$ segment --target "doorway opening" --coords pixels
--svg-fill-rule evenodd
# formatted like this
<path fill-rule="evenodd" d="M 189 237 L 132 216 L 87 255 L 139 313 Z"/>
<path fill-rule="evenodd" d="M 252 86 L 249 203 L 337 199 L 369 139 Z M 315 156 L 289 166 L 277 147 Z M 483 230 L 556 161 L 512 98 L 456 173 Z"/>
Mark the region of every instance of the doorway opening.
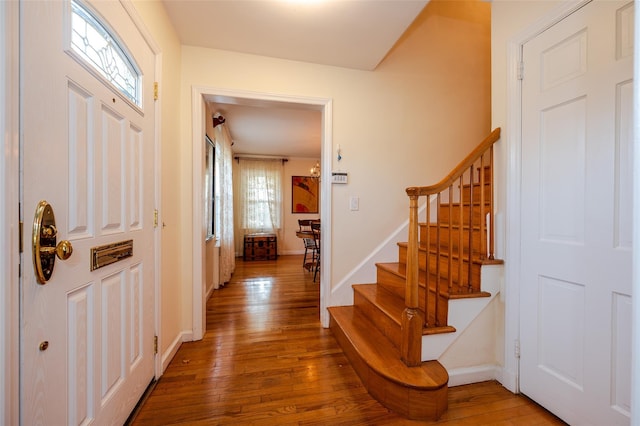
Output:
<path fill-rule="evenodd" d="M 323 261 L 322 268 L 323 272 L 320 276 L 320 320 L 323 327 L 328 327 L 329 317 L 326 309 L 330 292 L 331 260 L 327 250 L 331 245 L 331 219 L 330 178 L 332 135 L 332 100 L 327 98 L 306 97 L 204 87 L 193 87 L 192 92 L 192 138 L 193 228 L 193 286 L 192 299 L 193 339 L 198 340 L 202 338 L 206 330 L 205 315 L 206 311 L 205 268 L 204 261 L 205 237 L 202 233 L 203 213 L 202 198 L 203 166 L 204 162 L 201 145 L 205 137 L 206 102 L 286 107 L 293 109 L 308 109 L 320 111 L 322 116 L 321 125 L 321 151 L 320 200 L 320 218 L 326 231 L 323 235 L 322 255 Z"/>

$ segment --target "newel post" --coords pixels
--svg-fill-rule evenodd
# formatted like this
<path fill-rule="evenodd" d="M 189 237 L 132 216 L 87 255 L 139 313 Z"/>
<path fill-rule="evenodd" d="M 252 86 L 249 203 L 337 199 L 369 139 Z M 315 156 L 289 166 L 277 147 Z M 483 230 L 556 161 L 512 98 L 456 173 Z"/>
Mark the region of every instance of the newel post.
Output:
<path fill-rule="evenodd" d="M 423 320 L 419 312 L 418 291 L 419 264 L 418 255 L 418 195 L 411 192 L 411 187 L 407 191 L 410 198 L 409 233 L 406 272 L 405 303 L 405 308 L 402 314 L 401 328 L 401 342 L 400 349 L 402 361 L 408 366 L 417 366 L 421 364 L 421 349 Z"/>

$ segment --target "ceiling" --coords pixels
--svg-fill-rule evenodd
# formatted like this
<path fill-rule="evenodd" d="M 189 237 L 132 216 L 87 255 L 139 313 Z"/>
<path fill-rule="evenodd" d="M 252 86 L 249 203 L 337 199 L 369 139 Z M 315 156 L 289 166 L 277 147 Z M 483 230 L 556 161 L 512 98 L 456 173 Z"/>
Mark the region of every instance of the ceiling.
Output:
<path fill-rule="evenodd" d="M 319 158 L 321 149 L 321 127 L 322 119 L 320 110 L 315 110 L 295 104 L 277 103 L 269 101 L 257 102 L 243 102 L 226 103 L 212 102 L 207 99 L 213 113 L 220 113 L 225 119 L 232 137 L 234 153 L 239 154 L 268 155 L 310 158 Z"/>
<path fill-rule="evenodd" d="M 424 7 L 429 0 L 162 0 L 182 44 L 362 70 L 373 70 L 377 66 Z M 320 157 L 321 143 L 321 112 L 302 105 L 215 98 L 209 100 L 213 109 L 224 116 L 234 142 L 234 151 L 238 153 L 308 157 Z"/>

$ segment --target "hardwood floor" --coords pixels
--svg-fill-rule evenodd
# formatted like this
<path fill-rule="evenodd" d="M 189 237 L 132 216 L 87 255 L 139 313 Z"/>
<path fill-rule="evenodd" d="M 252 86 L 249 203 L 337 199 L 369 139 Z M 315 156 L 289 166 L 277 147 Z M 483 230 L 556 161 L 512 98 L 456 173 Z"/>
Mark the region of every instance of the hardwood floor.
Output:
<path fill-rule="evenodd" d="M 133 417 L 132 425 L 216 425 L 239 424 L 272 425 L 489 425 L 559 425 L 565 424 L 525 397 L 512 394 L 495 381 L 450 388 L 449 394 L 449 410 L 436 422 L 409 421 L 391 412 L 370 397 L 329 330 L 322 328 L 319 322 L 319 290 L 312 274 L 302 269 L 302 256 L 282 256 L 276 261 L 244 262 L 238 258 L 236 271 L 230 283 L 222 289 L 215 292 L 207 304 L 207 332 L 203 341 L 184 343 L 153 390 Z"/>

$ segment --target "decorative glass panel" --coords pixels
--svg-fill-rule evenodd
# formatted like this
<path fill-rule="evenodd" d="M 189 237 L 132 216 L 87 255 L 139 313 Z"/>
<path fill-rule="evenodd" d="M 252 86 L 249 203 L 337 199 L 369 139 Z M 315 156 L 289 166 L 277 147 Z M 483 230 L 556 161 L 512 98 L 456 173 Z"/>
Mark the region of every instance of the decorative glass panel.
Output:
<path fill-rule="evenodd" d="M 75 1 L 72 1 L 71 46 L 73 50 L 93 68 L 97 71 L 129 99 L 137 105 L 141 106 L 140 74 L 119 45 L 118 42 L 91 12 Z"/>

